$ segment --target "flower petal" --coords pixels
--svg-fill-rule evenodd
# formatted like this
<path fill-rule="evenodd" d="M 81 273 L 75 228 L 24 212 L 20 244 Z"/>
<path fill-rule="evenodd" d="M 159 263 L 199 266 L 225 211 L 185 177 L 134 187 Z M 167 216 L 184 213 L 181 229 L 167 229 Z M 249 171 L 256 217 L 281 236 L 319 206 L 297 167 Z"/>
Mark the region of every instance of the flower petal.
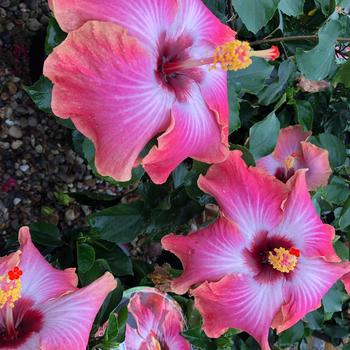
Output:
<path fill-rule="evenodd" d="M 228 152 L 227 143 L 227 139 L 223 138 L 222 132 L 222 128 L 217 119 L 218 116 L 209 110 L 201 95 L 199 88 L 196 83 L 191 83 L 190 91 L 188 93 L 186 101 L 177 101 L 172 108 L 172 120 L 171 124 L 165 133 L 158 138 L 158 146 L 154 146 L 143 161 L 144 168 L 155 183 L 159 184 L 165 182 L 171 171 L 175 169 L 178 164 L 188 157 L 204 162 L 211 163 L 223 161 L 226 157 Z"/>
<path fill-rule="evenodd" d="M 305 174 L 306 170 L 301 169 L 297 171 L 295 175 L 290 179 L 289 183 L 291 187 L 291 191 L 284 205 L 284 212 L 283 219 L 279 226 L 274 229 L 273 233 L 284 236 L 292 241 L 301 252 L 302 256 L 315 257 L 323 256 L 329 261 L 336 262 L 340 260 L 334 250 L 332 243 L 334 236 L 334 228 L 329 225 L 323 224 L 315 209 L 308 191 L 306 183 Z"/>
<path fill-rule="evenodd" d="M 231 275 L 224 278 L 218 282 L 214 283 L 205 283 L 191 292 L 195 297 L 195 305 L 203 317 L 203 329 L 208 337 L 216 338 L 223 334 L 229 328 L 237 328 L 247 332 L 255 338 L 260 343 L 262 350 L 269 350 L 268 337 L 269 329 L 273 319 L 280 307 L 283 301 L 282 290 L 282 282 L 279 280 L 272 284 L 260 284 L 248 275 L 237 276 Z"/>
<path fill-rule="evenodd" d="M 170 122 L 170 109 L 175 97 L 169 92 L 161 88 L 154 73 L 154 64 L 148 52 L 141 47 L 137 40 L 127 35 L 122 28 L 111 23 L 99 22 L 88 22 L 78 30 L 68 34 L 67 38 L 46 60 L 43 73 L 54 83 L 52 101 L 52 108 L 54 113 L 61 118 L 71 118 L 79 131 L 92 140 L 96 148 L 96 168 L 101 175 L 110 176 L 120 181 L 128 181 L 131 177 L 131 171 L 139 154 L 147 143 L 157 134 L 168 126 Z"/>
<path fill-rule="evenodd" d="M 284 285 L 284 292 L 285 304 L 282 306 L 281 311 L 276 317 L 273 323 L 279 333 L 292 326 L 308 313 L 316 309 L 320 306 L 322 298 L 335 282 L 339 279 L 346 273 L 350 271 L 350 263 L 331 263 L 326 261 L 321 258 L 311 258 L 301 257 L 298 262 L 297 268 L 290 279 L 287 279 Z"/>
<path fill-rule="evenodd" d="M 40 333 L 41 347 L 44 350 L 60 350 L 64 348 L 66 350 L 85 350 L 87 345 L 91 328 L 96 315 L 106 297 L 116 286 L 116 282 L 113 276 L 108 272 L 88 286 L 69 294 L 53 300 L 48 301 L 39 306 L 38 309 L 44 316 L 43 323 L 43 327 Z"/>
<path fill-rule="evenodd" d="M 280 168 L 284 169 L 285 165 L 276 159 L 275 160 L 274 156 L 271 154 L 257 160 L 256 162 L 256 166 L 264 170 L 269 174 L 275 176 L 278 169 Z"/>
<path fill-rule="evenodd" d="M 67 269 L 63 271 L 53 268 L 44 258 L 33 244 L 31 240 L 29 229 L 28 227 L 22 227 L 19 231 L 19 235 L 20 249 L 22 253 L 20 257 L 20 262 L 19 266 L 24 273 L 21 277 L 22 287 L 22 297 L 33 300 L 35 304 L 39 304 L 47 300 L 61 295 L 68 292 L 75 290 L 78 280 L 75 269 Z"/>
<path fill-rule="evenodd" d="M 342 281 L 348 294 L 350 295 L 350 273 L 348 273 L 344 275 L 342 279 Z"/>
<path fill-rule="evenodd" d="M 332 172 L 329 162 L 328 157 L 328 151 L 320 148 L 308 142 L 301 142 L 301 147 L 303 155 L 304 163 L 305 167 L 310 170 L 306 173 L 306 179 L 309 192 L 310 191 L 315 191 L 318 187 L 327 185 L 330 176 Z"/>
<path fill-rule="evenodd" d="M 284 184 L 267 174 L 256 168 L 248 168 L 242 159 L 240 151 L 233 151 L 225 161 L 219 164 L 215 164 L 210 168 L 205 176 L 201 176 L 198 181 L 199 188 L 215 197 L 225 215 L 237 224 L 239 231 L 249 239 L 256 233 L 260 231 L 267 231 L 279 224 L 282 218 L 282 214 L 281 205 L 286 196 L 287 188 Z"/>
<path fill-rule="evenodd" d="M 282 162 L 289 156 L 293 153 L 301 154 L 300 142 L 306 140 L 312 133 L 308 131 L 303 131 L 302 125 L 293 125 L 286 128 L 280 130 L 278 138 L 276 147 L 273 153 L 274 157 Z"/>
<path fill-rule="evenodd" d="M 177 0 L 136 0 L 138 1 L 122 0 L 50 0 L 49 4 L 60 26 L 64 31 L 69 32 L 77 29 L 90 20 L 94 20 L 112 22 L 121 26 L 127 30 L 129 34 L 136 37 L 144 44 L 155 49 L 158 40 L 159 34 L 167 30 L 170 26 L 177 12 Z"/>
<path fill-rule="evenodd" d="M 240 234 L 236 226 L 231 222 L 222 216 L 214 224 L 185 236 L 171 234 L 166 236 L 162 240 L 162 245 L 164 249 L 169 250 L 173 253 L 181 260 L 184 270 L 183 274 L 172 282 L 172 290 L 178 294 L 184 294 L 192 285 L 206 281 L 216 281 L 228 274 L 244 271 L 246 268 L 242 256 L 241 256 L 244 243 L 244 239 Z"/>
<path fill-rule="evenodd" d="M 11 270 L 19 263 L 20 259 L 21 251 L 18 250 L 18 251 L 2 257 L 0 257 L 0 276 L 7 274 L 8 271 Z"/>
<path fill-rule="evenodd" d="M 216 16 L 204 5 L 202 1 L 196 0 L 182 0 L 178 2 L 179 8 L 174 22 L 169 30 L 169 36 L 176 37 L 184 33 L 191 35 L 195 40 L 194 45 L 202 45 L 207 44 L 215 47 L 234 40 L 236 33 L 226 25 L 222 24 Z"/>

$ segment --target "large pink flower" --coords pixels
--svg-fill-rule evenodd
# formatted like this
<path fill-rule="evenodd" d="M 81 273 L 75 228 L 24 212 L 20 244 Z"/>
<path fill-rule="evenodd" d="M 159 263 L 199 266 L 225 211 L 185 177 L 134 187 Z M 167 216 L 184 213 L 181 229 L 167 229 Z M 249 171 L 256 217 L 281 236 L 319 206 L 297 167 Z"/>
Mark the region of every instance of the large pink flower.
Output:
<path fill-rule="evenodd" d="M 175 302 L 165 295 L 152 288 L 146 288 L 135 293 L 131 298 L 128 305 L 129 315 L 129 319 L 126 327 L 125 344 L 126 350 L 158 350 L 163 349 L 190 350 L 191 347 L 188 341 L 180 334 L 184 329 L 184 319 L 180 308 Z"/>
<path fill-rule="evenodd" d="M 46 350 L 85 350 L 87 345 L 92 324 L 97 313 L 106 296 L 116 287 L 116 282 L 109 272 L 88 286 L 80 289 L 76 288 L 78 281 L 74 269 L 68 269 L 61 271 L 54 268 L 44 259 L 32 243 L 28 227 L 22 227 L 19 232 L 20 250 L 0 259 L 0 349 L 7 350 L 35 350 L 39 349 Z"/>
<path fill-rule="evenodd" d="M 185 158 L 192 157 L 201 161 L 211 163 L 223 161 L 228 155 L 228 110 L 226 72 L 221 69 L 208 70 L 211 64 L 218 62 L 224 69 L 239 69 L 251 64 L 250 56 L 255 55 L 273 59 L 279 54 L 275 49 L 255 53 L 245 44 L 233 41 L 236 33 L 221 23 L 204 5 L 200 0 L 50 0 L 49 4 L 61 27 L 69 33 L 67 39 L 45 60 L 44 73 L 54 84 L 52 99 L 52 111 L 61 118 L 71 118 L 77 128 L 94 143 L 96 150 L 96 167 L 100 174 L 110 176 L 121 181 L 130 180 L 132 168 L 141 162 L 154 182 L 161 183 L 165 181 L 172 170 Z M 139 159 L 141 152 L 154 136 L 158 136 L 158 142 L 143 159 Z M 230 52 L 230 61 L 223 63 L 222 51 Z"/>
<path fill-rule="evenodd" d="M 190 292 L 195 296 L 195 303 L 204 318 L 203 329 L 209 337 L 218 337 L 229 328 L 238 328 L 251 334 L 261 345 L 264 350 L 270 349 L 268 342 L 268 333 L 271 326 L 280 332 L 292 326 L 309 312 L 319 307 L 321 299 L 330 287 L 350 269 L 350 263 L 341 263 L 332 246 L 334 228 L 322 223 L 316 212 L 306 187 L 305 170 L 298 170 L 290 183 L 290 192 L 286 185 L 257 168 L 247 168 L 239 151 L 233 151 L 225 162 L 211 166 L 206 176 L 199 178 L 199 185 L 202 190 L 214 196 L 221 208 L 221 216 L 214 224 L 185 236 L 168 235 L 162 239 L 163 248 L 171 251 L 181 259 L 184 269 L 183 274 L 172 282 L 173 291 L 182 295 L 191 287 L 197 287 Z"/>
<path fill-rule="evenodd" d="M 311 132 L 304 132 L 301 125 L 294 125 L 280 130 L 275 150 L 269 155 L 257 160 L 256 165 L 285 183 L 293 176 L 297 169 L 307 168 L 306 178 L 307 186 L 310 191 L 316 190 L 318 187 L 327 185 L 328 179 L 332 172 L 328 158 L 328 151 L 320 148 L 306 141 L 311 136 Z"/>

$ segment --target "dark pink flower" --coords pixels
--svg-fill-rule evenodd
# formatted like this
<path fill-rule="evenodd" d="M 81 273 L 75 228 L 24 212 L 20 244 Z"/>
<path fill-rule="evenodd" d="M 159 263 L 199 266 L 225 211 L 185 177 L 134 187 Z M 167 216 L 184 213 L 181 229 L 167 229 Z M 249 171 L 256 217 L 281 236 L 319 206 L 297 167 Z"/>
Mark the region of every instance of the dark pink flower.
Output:
<path fill-rule="evenodd" d="M 111 274 L 107 273 L 88 286 L 80 289 L 76 288 L 78 280 L 74 269 L 68 269 L 61 271 L 54 268 L 44 259 L 32 243 L 28 227 L 22 227 L 19 232 L 20 247 L 18 251 L 7 256 L 0 258 L 0 349 L 7 350 L 35 350 L 39 349 L 46 350 L 85 350 L 87 345 L 91 328 L 95 317 L 108 293 L 116 287 L 116 282 Z"/>
<path fill-rule="evenodd" d="M 185 236 L 168 235 L 162 239 L 162 245 L 180 258 L 184 268 L 183 274 L 172 282 L 173 291 L 182 294 L 192 287 L 191 293 L 195 298 L 195 304 L 203 317 L 203 329 L 209 337 L 218 337 L 229 328 L 237 328 L 249 333 L 260 343 L 263 350 L 270 349 L 268 342 L 269 327 L 275 328 L 280 332 L 292 326 L 309 312 L 319 307 L 321 299 L 331 286 L 346 273 L 350 271 L 350 263 L 341 263 L 333 248 L 334 227 L 323 224 L 316 212 L 306 187 L 305 170 L 298 170 L 290 182 L 290 188 L 281 182 L 257 168 L 247 168 L 241 157 L 241 152 L 233 151 L 225 162 L 211 166 L 206 176 L 199 178 L 199 188 L 215 197 L 221 209 L 221 216 L 214 224 Z"/>
<path fill-rule="evenodd" d="M 126 328 L 125 343 L 126 350 L 176 350 L 191 350 L 189 342 L 180 334 L 184 329 L 184 319 L 180 307 L 172 299 L 152 288 L 146 288 L 141 291 L 136 292 L 131 298 L 128 305 L 129 315 L 129 319 L 131 315 L 132 322 L 128 321 Z"/>
<path fill-rule="evenodd" d="M 238 69 L 246 67 L 251 63 L 250 56 L 260 56 L 271 59 L 278 57 L 278 48 L 255 52 L 246 44 L 235 40 L 235 32 L 220 22 L 204 5 L 201 0 L 73 0 L 50 0 L 49 4 L 61 27 L 69 33 L 67 39 L 48 57 L 44 67 L 44 73 L 54 84 L 52 100 L 53 113 L 62 118 L 71 118 L 77 129 L 93 141 L 96 149 L 96 168 L 101 175 L 108 175 L 120 181 L 130 180 L 132 168 L 141 163 L 154 182 L 163 183 L 174 168 L 187 157 L 210 163 L 223 161 L 228 156 L 228 110 L 226 72 L 222 69 L 214 69 L 214 63 L 225 69 Z M 156 135 L 158 143 L 145 155 L 140 153 Z M 226 60 L 221 53 L 228 53 Z"/>
<path fill-rule="evenodd" d="M 280 130 L 275 150 L 269 155 L 261 158 L 257 160 L 256 165 L 282 181 L 287 182 L 295 173 L 299 169 L 309 169 L 305 175 L 308 189 L 312 191 L 316 190 L 318 187 L 327 185 L 329 177 L 332 172 L 328 158 L 328 151 L 320 148 L 306 141 L 311 136 L 311 132 L 307 131 L 303 131 L 302 126 L 298 125 L 294 125 Z"/>

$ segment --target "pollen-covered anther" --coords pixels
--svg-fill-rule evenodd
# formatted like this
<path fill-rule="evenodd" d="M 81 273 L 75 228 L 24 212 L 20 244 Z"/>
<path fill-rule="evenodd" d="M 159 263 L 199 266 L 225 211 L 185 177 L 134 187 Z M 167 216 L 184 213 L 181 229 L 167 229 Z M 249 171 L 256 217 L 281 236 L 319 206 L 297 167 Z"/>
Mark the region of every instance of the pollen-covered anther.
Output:
<path fill-rule="evenodd" d="M 21 277 L 23 273 L 18 267 L 14 267 L 14 269 L 9 271 L 6 275 L 0 276 L 0 309 L 6 306 L 13 308 L 15 304 L 15 302 L 21 298 L 21 292 L 22 286 L 20 277 Z"/>
<path fill-rule="evenodd" d="M 151 343 L 149 349 L 152 350 L 162 350 L 160 343 L 157 338 L 153 335 L 152 335 L 151 339 Z"/>
<path fill-rule="evenodd" d="M 282 247 L 278 248 L 274 248 L 272 252 L 270 250 L 268 257 L 268 261 L 272 266 L 275 269 L 279 271 L 284 273 L 288 273 L 294 270 L 296 266 L 298 261 L 298 257 L 300 256 L 300 252 L 297 248 L 293 247 L 288 250 Z"/>
<path fill-rule="evenodd" d="M 270 49 L 257 51 L 252 50 L 248 42 L 236 40 L 217 47 L 214 56 L 214 60 L 212 68 L 215 69 L 217 66 L 217 64 L 221 64 L 221 68 L 224 70 L 232 70 L 234 71 L 247 68 L 252 62 L 251 57 L 261 57 L 270 60 L 275 60 L 279 55 L 279 51 L 277 46 L 272 46 Z"/>

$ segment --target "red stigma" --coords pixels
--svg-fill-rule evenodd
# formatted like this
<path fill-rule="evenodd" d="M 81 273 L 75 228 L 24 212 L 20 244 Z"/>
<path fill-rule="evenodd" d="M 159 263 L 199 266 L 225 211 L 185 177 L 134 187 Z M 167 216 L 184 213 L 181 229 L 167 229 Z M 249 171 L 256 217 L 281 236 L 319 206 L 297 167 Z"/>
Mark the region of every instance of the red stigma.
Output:
<path fill-rule="evenodd" d="M 15 268 L 14 266 L 14 269 L 9 271 L 8 273 L 8 277 L 12 282 L 12 280 L 16 280 L 20 278 L 20 277 L 23 273 L 21 269 L 20 268 L 16 266 Z"/>
<path fill-rule="evenodd" d="M 273 45 L 274 46 L 271 46 L 272 51 L 271 60 L 276 60 L 280 55 L 280 54 L 279 50 L 277 46 Z"/>
<path fill-rule="evenodd" d="M 300 250 L 294 247 L 292 247 L 289 249 L 289 253 L 297 257 L 300 257 Z"/>

